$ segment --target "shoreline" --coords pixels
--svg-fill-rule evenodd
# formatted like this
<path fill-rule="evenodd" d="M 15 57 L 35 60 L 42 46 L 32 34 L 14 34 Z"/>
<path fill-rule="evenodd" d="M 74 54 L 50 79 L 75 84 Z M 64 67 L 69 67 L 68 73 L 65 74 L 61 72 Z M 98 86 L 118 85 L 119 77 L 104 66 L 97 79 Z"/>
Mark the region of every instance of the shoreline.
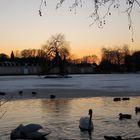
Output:
<path fill-rule="evenodd" d="M 5 99 L 16 100 L 35 99 L 50 99 L 50 95 L 55 95 L 55 99 L 64 99 L 81 98 L 99 97 L 125 97 L 136 96 L 140 96 L 140 91 L 108 91 L 102 90 L 84 89 L 56 89 L 41 89 L 37 88 L 39 89 L 24 89 L 22 95 L 21 94 L 20 95 L 18 90 L 10 92 L 4 92 L 7 94 L 4 96 L 0 96 L 0 100 L 1 98 Z M 36 92 L 36 95 L 33 95 L 32 92 Z"/>

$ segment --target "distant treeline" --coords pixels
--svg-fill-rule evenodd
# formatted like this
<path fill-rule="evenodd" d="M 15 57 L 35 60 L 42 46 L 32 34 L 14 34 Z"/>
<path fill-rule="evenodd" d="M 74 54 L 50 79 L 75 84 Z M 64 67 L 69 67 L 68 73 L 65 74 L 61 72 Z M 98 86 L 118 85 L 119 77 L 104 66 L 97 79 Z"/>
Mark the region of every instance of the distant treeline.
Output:
<path fill-rule="evenodd" d="M 103 48 L 102 51 L 101 60 L 99 66 L 99 71 L 104 72 L 110 72 L 108 73 L 115 72 L 136 72 L 140 71 L 140 50 L 136 51 L 130 51 L 129 47 L 127 46 L 122 46 L 124 47 L 107 48 Z"/>
<path fill-rule="evenodd" d="M 140 50 L 135 51 L 131 51 L 127 45 L 126 45 L 122 47 L 106 48 L 102 48 L 101 51 L 101 57 L 100 61 L 96 55 L 89 55 L 85 56 L 82 58 L 78 59 L 74 58 L 70 52 L 69 45 L 69 44 L 65 39 L 64 35 L 60 34 L 53 36 L 49 39 L 45 45 L 43 45 L 41 49 L 25 49 L 19 52 L 19 51 L 14 52 L 12 51 L 10 56 L 7 55 L 3 53 L 0 53 L 0 67 L 12 64 L 14 67 L 14 65 L 21 66 L 27 65 L 31 66 L 33 65 L 37 65 L 41 67 L 42 71 L 40 74 L 48 74 L 50 73 L 52 69 L 57 68 L 59 74 L 63 75 L 67 73 L 69 73 L 68 72 L 67 68 L 72 69 L 78 69 L 82 68 L 87 69 L 85 68 L 90 69 L 90 73 L 92 73 L 91 67 L 92 69 L 93 67 L 93 73 L 110 73 L 117 72 L 121 73 L 130 72 L 136 72 L 140 71 Z"/>
<path fill-rule="evenodd" d="M 49 74 L 49 72 L 52 68 L 59 67 L 60 73 L 61 74 L 65 74 L 65 67 L 72 66 L 79 66 L 77 67 L 84 66 L 89 66 L 93 67 L 94 65 L 94 73 L 107 73 L 118 72 L 122 73 L 127 72 L 136 72 L 140 71 L 140 50 L 131 52 L 127 46 L 123 47 L 115 48 L 102 48 L 101 52 L 102 52 L 101 56 L 101 60 L 99 61 L 96 55 L 88 56 L 84 56 L 83 58 L 79 59 L 74 59 L 69 56 L 61 55 L 59 51 L 58 52 L 56 51 L 53 55 L 49 56 L 42 50 L 29 49 L 25 49 L 21 51 L 19 56 L 16 56 L 12 50 L 10 57 L 7 55 L 3 53 L 0 54 L 0 67 L 5 66 L 11 63 L 11 65 L 13 64 L 17 66 L 29 65 L 30 66 L 34 65 L 38 65 L 42 67 L 42 74 Z"/>

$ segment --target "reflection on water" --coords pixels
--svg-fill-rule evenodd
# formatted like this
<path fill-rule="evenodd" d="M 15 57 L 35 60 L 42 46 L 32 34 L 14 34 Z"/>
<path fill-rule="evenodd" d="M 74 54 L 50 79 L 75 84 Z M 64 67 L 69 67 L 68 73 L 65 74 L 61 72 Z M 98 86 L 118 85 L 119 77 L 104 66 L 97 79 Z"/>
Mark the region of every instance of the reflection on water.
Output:
<path fill-rule="evenodd" d="M 132 137 L 140 137 L 140 129 L 137 125 L 137 123 L 140 118 L 140 114 L 136 115 L 134 110 L 135 106 L 140 106 L 140 97 L 131 97 L 129 101 L 113 102 L 113 97 L 96 97 L 92 98 L 70 99 L 48 100 L 50 99 L 34 99 L 18 101 L 13 101 L 9 102 L 6 106 L 7 108 L 7 112 L 5 116 L 0 120 L 0 139 L 9 139 L 10 131 L 20 124 L 37 123 L 41 124 L 45 129 L 47 131 L 51 131 L 52 132 L 48 137 L 49 140 L 66 139 L 75 139 L 75 140 L 79 139 L 83 140 L 84 139 L 88 140 L 93 139 L 103 139 L 103 135 L 120 135 L 125 138 Z M 93 116 L 94 130 L 91 136 L 86 132 L 80 132 L 79 127 L 79 120 L 81 116 L 87 116 L 89 108 L 93 109 Z M 132 120 L 125 120 L 119 121 L 118 116 L 119 112 L 132 114 Z"/>

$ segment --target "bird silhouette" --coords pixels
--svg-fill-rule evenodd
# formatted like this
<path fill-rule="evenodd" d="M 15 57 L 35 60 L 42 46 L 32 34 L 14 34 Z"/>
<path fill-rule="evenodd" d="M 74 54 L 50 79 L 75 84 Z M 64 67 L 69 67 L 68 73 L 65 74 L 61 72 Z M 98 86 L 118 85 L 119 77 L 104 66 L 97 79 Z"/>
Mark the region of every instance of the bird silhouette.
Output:
<path fill-rule="evenodd" d="M 129 114 L 124 114 L 120 113 L 119 116 L 119 118 L 120 120 L 125 119 L 131 119 L 132 116 Z"/>
<path fill-rule="evenodd" d="M 89 117 L 82 117 L 81 116 L 80 121 L 79 124 L 80 122 L 79 127 L 82 131 L 89 131 L 93 130 L 93 126 L 92 117 L 92 109 L 89 109 Z"/>

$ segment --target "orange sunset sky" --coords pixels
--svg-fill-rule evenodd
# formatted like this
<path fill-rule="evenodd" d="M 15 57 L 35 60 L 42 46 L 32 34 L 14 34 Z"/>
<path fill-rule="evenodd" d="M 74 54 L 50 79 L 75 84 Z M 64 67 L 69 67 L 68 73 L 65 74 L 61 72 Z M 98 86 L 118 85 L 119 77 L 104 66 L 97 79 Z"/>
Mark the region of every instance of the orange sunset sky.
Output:
<path fill-rule="evenodd" d="M 8 54 L 13 50 L 20 50 L 32 48 L 38 49 L 48 40 L 50 36 L 59 33 L 65 34 L 66 40 L 70 42 L 71 53 L 76 55 L 77 57 L 81 57 L 84 55 L 90 55 L 94 54 L 99 55 L 101 47 L 106 47 L 123 46 L 124 44 L 128 44 L 132 50 L 140 49 L 140 7 L 135 6 L 132 14 L 133 18 L 132 19 L 133 21 L 134 33 L 133 37 L 135 42 L 131 43 L 131 32 L 128 28 L 128 17 L 123 13 L 121 9 L 118 11 L 113 9 L 111 16 L 107 16 L 106 24 L 103 29 L 99 29 L 96 24 L 92 26 L 89 26 L 92 20 L 88 17 L 92 10 L 92 8 L 88 7 L 88 3 L 83 5 L 83 8 L 77 8 L 77 14 L 69 11 L 69 6 L 71 5 L 70 0 L 66 0 L 63 6 L 57 10 L 55 8 L 57 0 L 48 0 L 47 7 L 43 7 L 42 17 L 40 17 L 38 13 L 40 2 L 40 0 L 0 0 L 0 53 L 4 52 Z"/>

